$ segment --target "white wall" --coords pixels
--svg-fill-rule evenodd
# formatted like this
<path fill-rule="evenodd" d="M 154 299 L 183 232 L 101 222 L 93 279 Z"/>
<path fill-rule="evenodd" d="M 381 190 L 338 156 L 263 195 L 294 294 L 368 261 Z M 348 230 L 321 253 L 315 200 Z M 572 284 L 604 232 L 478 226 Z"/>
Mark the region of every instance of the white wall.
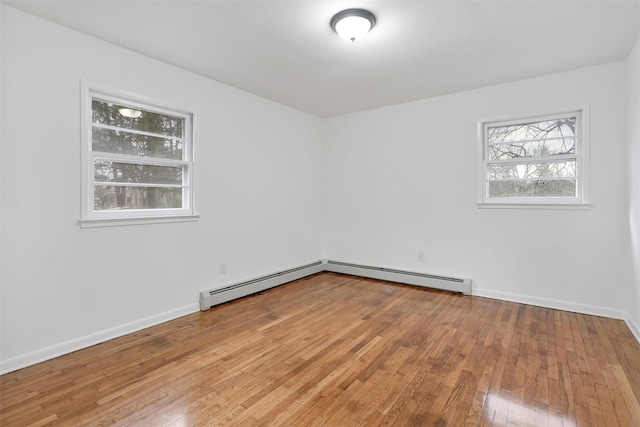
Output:
<path fill-rule="evenodd" d="M 1 143 L 2 139 L 3 119 L 2 109 L 3 111 L 3 104 L 2 100 L 4 96 L 2 88 L 2 84 L 0 84 L 0 311 L 2 306 L 2 297 L 3 291 L 2 280 L 3 276 L 2 269 L 2 246 L 1 242 L 3 241 L 3 219 L 2 221 L 3 214 L 2 199 L 3 201 L 2 192 L 2 174 L 1 170 L 2 162 L 2 153 L 3 149 Z M 3 65 L 3 60 L 1 40 L 0 41 L 0 82 L 2 82 L 4 66 Z M 0 5 L 0 35 L 2 34 L 3 10 L 4 10 Z M 2 353 L 3 343 L 2 336 L 1 323 L 0 325 L 0 356 Z M 0 323 L 2 320 L 0 312 Z M 0 372 L 2 372 L 1 365 L 0 367 Z M 0 360 L 2 360 L 1 356 Z"/>
<path fill-rule="evenodd" d="M 471 278 L 475 294 L 624 318 L 627 307 L 626 298 L 632 274 L 628 238 L 626 131 L 626 61 L 592 67 L 328 119 L 326 123 L 326 178 L 328 217 L 327 251 L 330 259 Z M 592 209 L 583 210 L 480 209 L 476 205 L 478 184 L 477 120 L 482 119 L 554 111 L 589 104 L 591 115 Z M 425 253 L 425 263 L 417 261 L 418 252 Z"/>
<path fill-rule="evenodd" d="M 629 221 L 631 232 L 631 239 L 635 279 L 630 294 L 628 311 L 636 336 L 640 342 L 640 39 L 632 51 L 628 59 L 628 96 L 628 126 L 629 156 L 630 204 Z"/>
<path fill-rule="evenodd" d="M 317 118 L 97 40 L 2 5 L 2 164 L 1 273 L 2 293 L 0 321 L 2 371 L 12 369 L 178 315 L 197 310 L 198 291 L 318 260 L 321 256 L 322 164 L 321 121 Z M 200 222 L 83 229 L 78 226 L 80 208 L 80 85 L 81 78 L 192 109 L 196 113 L 197 191 Z M 227 275 L 219 275 L 220 262 L 228 263 Z"/>

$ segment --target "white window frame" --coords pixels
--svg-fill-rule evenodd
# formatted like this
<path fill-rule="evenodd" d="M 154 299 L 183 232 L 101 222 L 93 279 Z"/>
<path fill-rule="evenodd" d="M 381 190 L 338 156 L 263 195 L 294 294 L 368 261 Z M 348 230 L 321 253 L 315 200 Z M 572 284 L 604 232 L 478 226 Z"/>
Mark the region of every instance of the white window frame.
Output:
<path fill-rule="evenodd" d="M 194 152 L 193 133 L 195 114 L 185 109 L 172 107 L 151 98 L 82 81 L 81 86 L 81 133 L 81 162 L 81 215 L 79 223 L 82 228 L 125 225 L 194 221 L 200 216 L 196 213 L 194 185 Z M 140 156 L 97 152 L 92 150 L 92 99 L 98 99 L 119 104 L 146 111 L 184 118 L 183 160 L 151 158 Z M 183 167 L 183 207 L 172 209 L 135 209 L 94 211 L 94 161 L 98 158 L 126 163 L 173 166 Z"/>
<path fill-rule="evenodd" d="M 544 112 L 536 114 L 512 116 L 488 119 L 482 119 L 478 121 L 478 154 L 479 160 L 478 195 L 477 206 L 481 208 L 550 208 L 587 209 L 591 207 L 589 196 L 590 180 L 589 167 L 590 163 L 589 150 L 589 107 L 584 105 L 577 107 L 564 109 L 553 112 Z M 490 161 L 487 140 L 487 128 L 492 127 L 534 122 L 576 116 L 576 154 L 548 157 L 536 157 L 524 159 L 520 161 Z M 489 183 L 487 178 L 489 165 L 499 163 L 510 164 L 529 163 L 559 159 L 576 159 L 576 197 L 488 197 Z"/>

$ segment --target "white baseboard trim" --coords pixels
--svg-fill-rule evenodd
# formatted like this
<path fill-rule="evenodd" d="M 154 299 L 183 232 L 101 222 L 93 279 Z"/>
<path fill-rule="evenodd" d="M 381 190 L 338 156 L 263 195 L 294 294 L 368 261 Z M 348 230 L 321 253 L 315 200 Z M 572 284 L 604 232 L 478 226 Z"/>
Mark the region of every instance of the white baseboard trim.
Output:
<path fill-rule="evenodd" d="M 197 303 L 186 306 L 171 310 L 128 323 L 81 337 L 32 352 L 2 361 L 0 365 L 0 375 L 42 362 L 48 360 L 119 337 L 187 315 L 200 311 Z"/>
<path fill-rule="evenodd" d="M 472 295 L 483 297 L 524 304 L 585 314 L 606 317 L 625 320 L 628 316 L 626 312 L 605 307 L 588 305 L 553 299 L 536 297 L 527 295 L 510 293 L 485 289 L 479 289 L 475 288 Z"/>
<path fill-rule="evenodd" d="M 588 305 L 564 301 L 503 292 L 484 289 L 474 289 L 473 294 L 475 296 L 531 305 L 547 308 L 555 309 L 579 313 L 623 320 L 627 325 L 635 338 L 640 344 L 640 329 L 627 312 L 620 310 L 611 309 L 606 307 Z"/>
<path fill-rule="evenodd" d="M 624 319 L 627 325 L 638 342 L 639 344 L 640 342 L 640 326 L 632 319 L 630 315 L 627 314 Z"/>

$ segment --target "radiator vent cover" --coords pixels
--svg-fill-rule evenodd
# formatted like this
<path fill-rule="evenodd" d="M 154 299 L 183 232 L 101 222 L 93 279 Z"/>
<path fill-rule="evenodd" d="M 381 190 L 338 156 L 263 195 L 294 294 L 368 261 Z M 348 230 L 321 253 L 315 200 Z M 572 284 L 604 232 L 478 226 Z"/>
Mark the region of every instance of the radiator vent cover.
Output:
<path fill-rule="evenodd" d="M 200 310 L 205 311 L 213 306 L 246 296 L 321 272 L 326 271 L 371 278 L 424 287 L 439 289 L 471 295 L 471 279 L 443 276 L 381 267 L 377 267 L 330 260 L 321 260 L 263 276 L 243 281 L 219 288 L 207 290 L 200 292 Z"/>
<path fill-rule="evenodd" d="M 321 260 L 312 263 L 251 279 L 230 285 L 217 289 L 208 290 L 200 292 L 200 310 L 204 311 L 216 305 L 249 295 L 293 281 L 310 275 L 324 271 L 324 266 Z"/>
<path fill-rule="evenodd" d="M 372 278 L 425 287 L 439 289 L 471 295 L 471 279 L 444 276 L 394 269 L 356 264 L 337 261 L 328 260 L 325 267 L 325 271 L 328 271 Z"/>

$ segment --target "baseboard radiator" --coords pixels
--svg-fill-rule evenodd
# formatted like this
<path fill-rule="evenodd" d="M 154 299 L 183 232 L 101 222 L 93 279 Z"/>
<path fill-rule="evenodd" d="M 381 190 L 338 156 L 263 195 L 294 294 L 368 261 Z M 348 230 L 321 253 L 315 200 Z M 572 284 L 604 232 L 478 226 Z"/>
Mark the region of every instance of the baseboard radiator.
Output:
<path fill-rule="evenodd" d="M 226 286 L 222 288 L 209 290 L 200 292 L 200 310 L 204 311 L 216 305 L 266 290 L 325 270 L 325 266 L 321 260 L 316 262 L 293 268 L 267 275 Z"/>
<path fill-rule="evenodd" d="M 444 290 L 471 295 L 471 279 L 450 277 L 420 273 L 386 268 L 369 266 L 329 260 L 327 260 L 325 266 L 325 271 L 334 272 L 377 279 L 413 285 Z"/>
<path fill-rule="evenodd" d="M 266 290 L 307 276 L 326 271 L 371 278 L 418 286 L 444 290 L 471 295 L 471 279 L 450 277 L 371 266 L 328 260 L 322 260 L 260 277 L 229 285 L 221 288 L 208 290 L 200 292 L 200 310 L 204 311 L 214 306 Z"/>

